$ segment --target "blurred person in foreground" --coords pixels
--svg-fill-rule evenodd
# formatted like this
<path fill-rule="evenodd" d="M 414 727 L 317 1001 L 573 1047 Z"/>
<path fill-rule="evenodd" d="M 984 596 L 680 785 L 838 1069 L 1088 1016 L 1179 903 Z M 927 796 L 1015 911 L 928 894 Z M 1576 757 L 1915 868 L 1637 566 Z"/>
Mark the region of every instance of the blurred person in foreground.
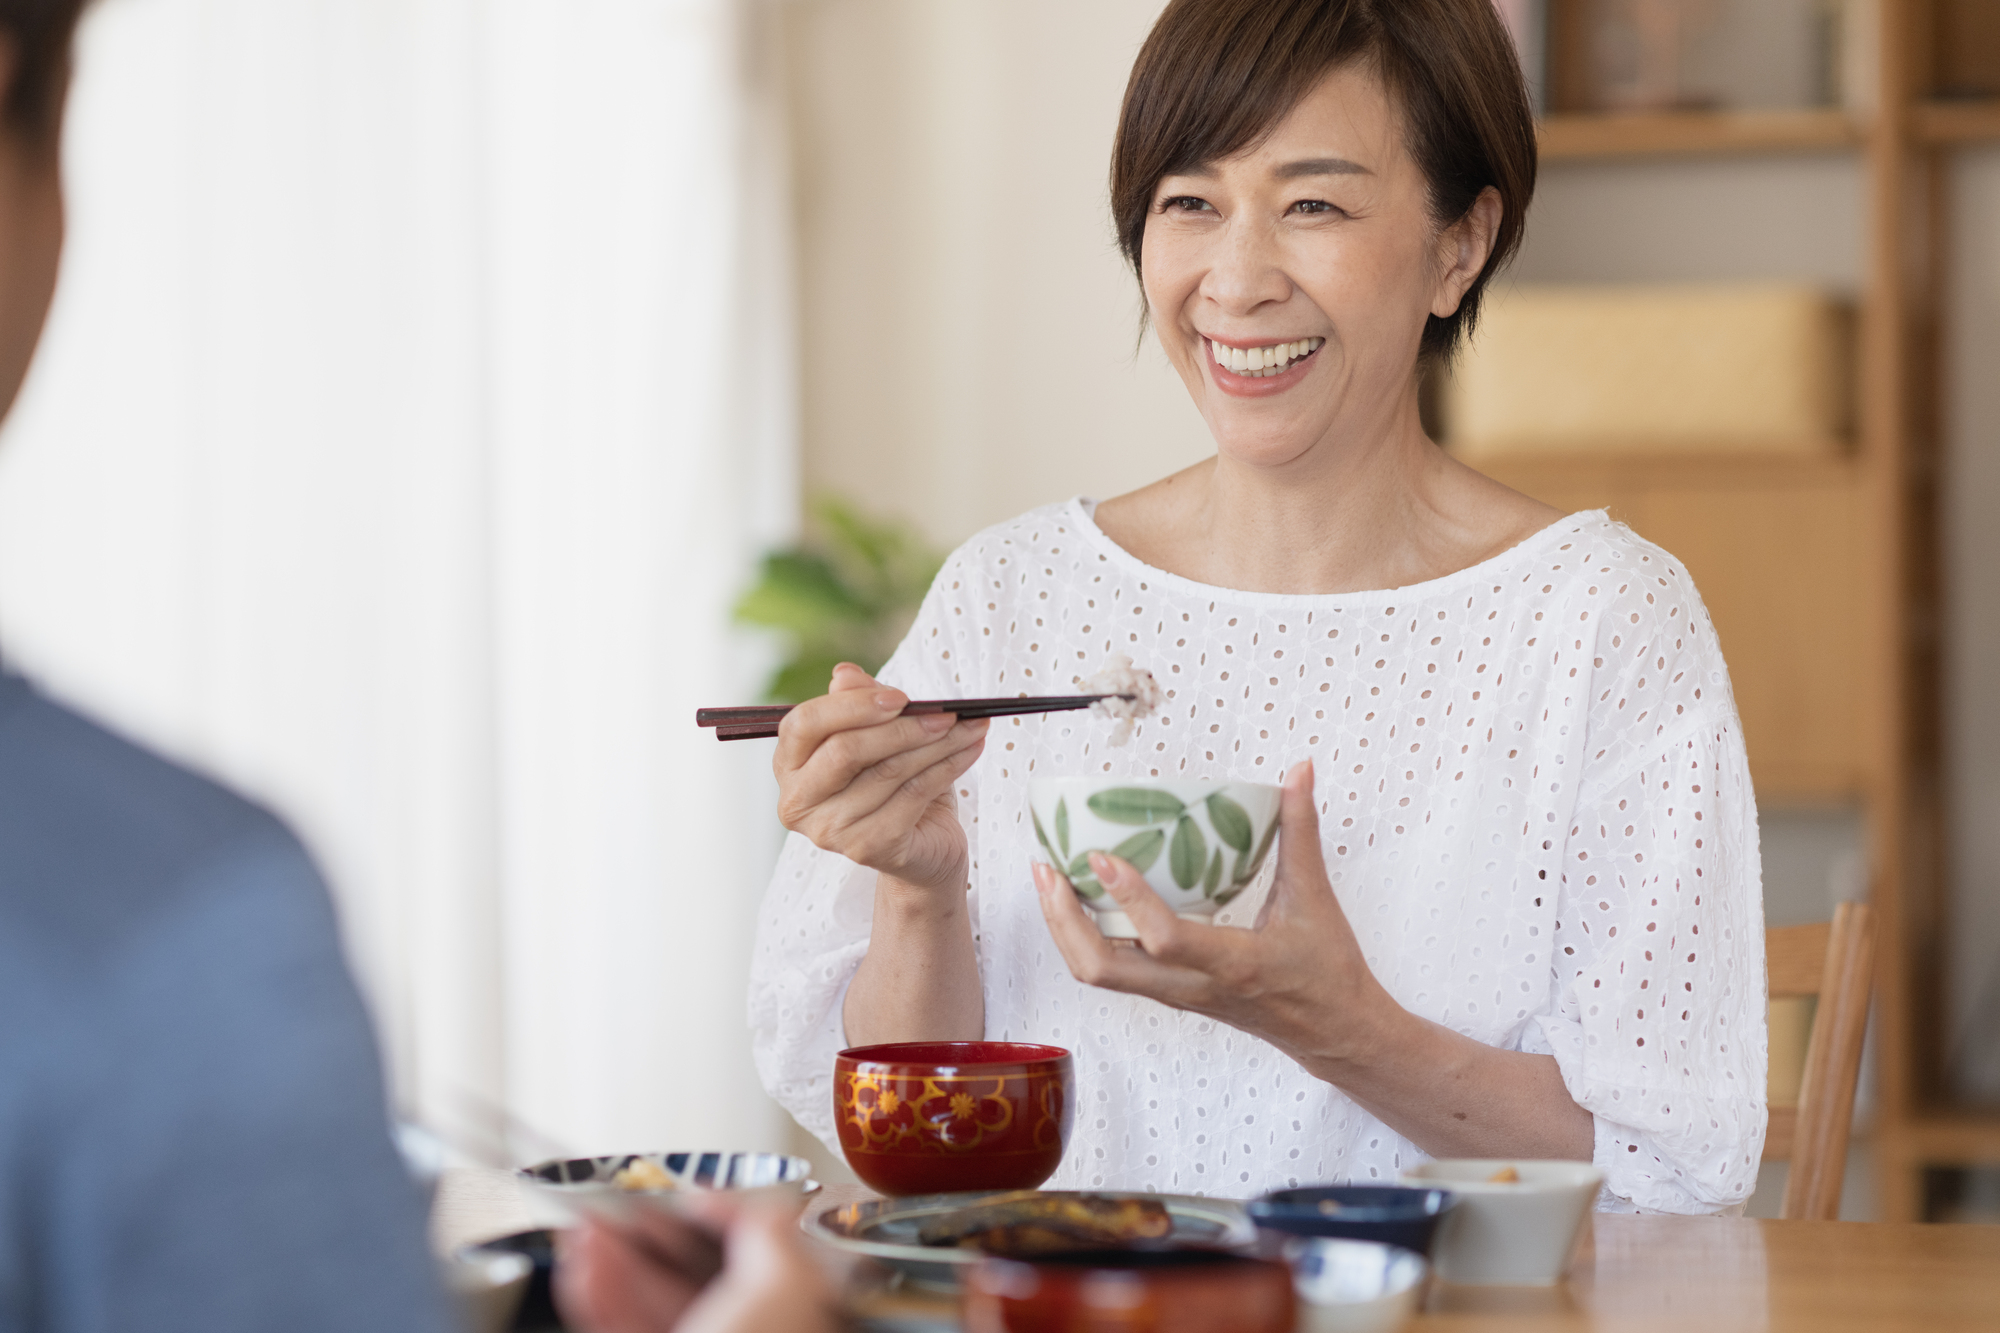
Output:
<path fill-rule="evenodd" d="M 120 1330 L 430 1331 L 452 1326 L 426 1245 L 422 1204 L 390 1141 L 378 1054 L 366 1013 L 343 960 L 329 896 L 299 842 L 269 813 L 61 708 L 0 666 L 0 1123 L 0 1333 Z M 64 227 L 58 148 L 79 0 L 0 0 L 0 412 L 13 405 L 53 296 Z"/>
<path fill-rule="evenodd" d="M 271 814 L 53 703 L 0 663 L 0 1134 L 0 1333 L 331 1331 L 438 1333 L 454 1327 L 427 1250 L 422 1203 L 391 1142 L 377 1044 L 340 949 L 331 900 L 300 842 Z M 563 1294 L 579 1328 L 735 1333 L 830 1328 L 824 1280 L 805 1255 L 790 1216 L 735 1216 L 718 1200 L 693 1225 L 660 1218 L 621 1231 L 587 1230 L 566 1246 Z M 64 227 L 59 148 L 72 38 L 83 0 L 0 0 L 0 416 L 11 408 L 33 356 L 55 288 Z"/>

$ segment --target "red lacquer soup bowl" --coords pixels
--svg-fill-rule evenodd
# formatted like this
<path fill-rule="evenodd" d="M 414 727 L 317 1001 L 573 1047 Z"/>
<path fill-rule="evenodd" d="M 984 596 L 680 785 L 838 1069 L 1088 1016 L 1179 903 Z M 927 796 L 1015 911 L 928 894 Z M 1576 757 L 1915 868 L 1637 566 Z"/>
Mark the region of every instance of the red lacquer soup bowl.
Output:
<path fill-rule="evenodd" d="M 966 1281 L 963 1324 L 967 1333 L 1109 1333 L 1113 1330 L 1152 1333 L 1291 1333 L 1295 1326 L 1296 1302 L 1292 1273 L 1284 1263 L 1209 1250 L 1157 1250 L 1049 1255 L 1026 1261 L 990 1255 L 976 1263 Z"/>
<path fill-rule="evenodd" d="M 1036 1188 L 1053 1174 L 1060 1161 L 1072 1121 L 1073 1073 L 1071 1053 L 1060 1047 L 1004 1042 L 890 1043 L 849 1049 L 837 1056 L 833 1090 L 835 1118 L 844 1157 L 863 1182 L 883 1194 L 897 1196 L 949 1192 Z"/>

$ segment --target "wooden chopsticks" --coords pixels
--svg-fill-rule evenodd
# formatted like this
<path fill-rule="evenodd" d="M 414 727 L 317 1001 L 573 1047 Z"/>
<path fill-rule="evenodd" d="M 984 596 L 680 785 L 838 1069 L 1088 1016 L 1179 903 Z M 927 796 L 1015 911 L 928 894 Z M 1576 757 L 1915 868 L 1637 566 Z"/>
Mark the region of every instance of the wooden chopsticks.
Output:
<path fill-rule="evenodd" d="M 906 705 L 901 715 L 951 713 L 962 719 L 996 717 L 1084 709 L 1103 699 L 1131 697 L 1113 694 L 1086 694 L 1065 696 L 1026 696 L 955 700 L 915 700 Z M 776 737 L 780 722 L 793 705 L 754 705 L 746 706 L 699 708 L 696 717 L 698 727 L 714 728 L 719 741 Z"/>

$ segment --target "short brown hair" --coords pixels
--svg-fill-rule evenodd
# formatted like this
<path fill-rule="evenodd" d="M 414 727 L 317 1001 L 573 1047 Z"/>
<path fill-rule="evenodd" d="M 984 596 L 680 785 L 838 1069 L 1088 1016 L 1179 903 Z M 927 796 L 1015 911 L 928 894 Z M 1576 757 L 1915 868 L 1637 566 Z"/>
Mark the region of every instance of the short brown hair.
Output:
<path fill-rule="evenodd" d="M 56 125 L 62 95 L 66 87 L 72 38 L 86 0 L 0 0 L 0 32 L 14 48 L 14 66 L 0 115 L 7 127 L 34 140 L 45 140 Z"/>
<path fill-rule="evenodd" d="M 1428 181 L 1430 212 L 1440 227 L 1462 219 L 1486 187 L 1496 189 L 1504 209 L 1492 252 L 1453 316 L 1427 318 L 1419 358 L 1447 362 L 1475 322 L 1485 283 L 1517 250 L 1538 167 L 1534 119 L 1514 47 L 1490 0 L 1171 0 L 1142 47 L 1128 82 L 1112 159 L 1111 200 L 1121 250 L 1143 284 L 1142 245 L 1153 192 L 1162 178 L 1232 156 L 1257 144 L 1334 68 L 1355 61 L 1370 61 L 1404 114 L 1407 148 Z"/>

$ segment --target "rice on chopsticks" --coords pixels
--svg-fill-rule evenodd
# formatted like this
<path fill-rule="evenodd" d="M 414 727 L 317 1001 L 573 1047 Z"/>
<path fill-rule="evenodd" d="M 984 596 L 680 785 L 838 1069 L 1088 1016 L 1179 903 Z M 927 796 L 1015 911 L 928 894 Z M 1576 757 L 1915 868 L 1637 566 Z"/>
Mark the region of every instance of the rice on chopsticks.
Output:
<path fill-rule="evenodd" d="M 1091 704 L 1091 713 L 1117 721 L 1108 741 L 1111 746 L 1121 746 L 1129 740 L 1138 721 L 1154 713 L 1164 702 L 1164 691 L 1150 671 L 1135 667 L 1130 658 L 1122 654 L 1113 654 L 1099 672 L 1078 683 L 1082 693 L 1111 695 Z"/>

